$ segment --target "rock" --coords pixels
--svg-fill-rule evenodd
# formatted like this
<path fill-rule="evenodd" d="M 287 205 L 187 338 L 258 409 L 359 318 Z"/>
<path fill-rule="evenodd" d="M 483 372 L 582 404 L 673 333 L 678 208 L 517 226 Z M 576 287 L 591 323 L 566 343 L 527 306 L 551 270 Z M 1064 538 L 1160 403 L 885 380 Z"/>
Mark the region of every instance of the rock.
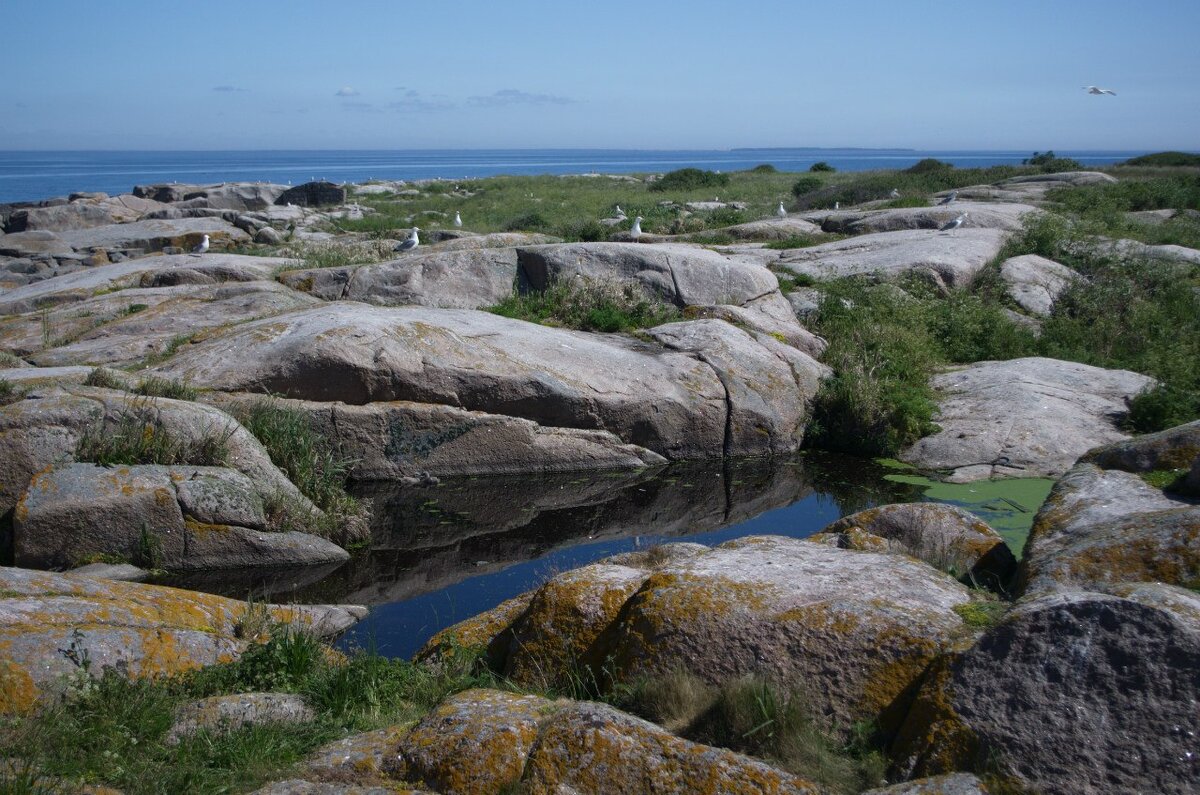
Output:
<path fill-rule="evenodd" d="M 974 646 L 951 657 L 928 676 L 892 750 L 900 774 L 920 776 L 960 770 L 985 771 L 1014 790 L 1053 793 L 1194 792 L 1197 784 L 1195 700 L 1200 663 L 1200 595 L 1157 583 L 1121 587 L 1110 594 L 1071 590 L 1018 603 L 1000 624 L 987 631 Z"/>
<path fill-rule="evenodd" d="M 995 229 L 963 228 L 945 233 L 922 229 L 869 234 L 835 242 L 781 252 L 777 267 L 798 275 L 816 279 L 832 279 L 861 274 L 872 274 L 882 278 L 894 278 L 910 272 L 925 275 L 941 288 L 949 289 L 963 287 L 989 262 L 998 255 L 1007 237 L 1007 232 Z"/>
<path fill-rule="evenodd" d="M 944 206 L 905 208 L 858 211 L 845 211 L 825 216 L 820 228 L 823 232 L 856 235 L 917 229 L 936 230 L 966 211 L 969 215 L 961 228 L 983 228 L 1014 232 L 1020 230 L 1026 217 L 1041 212 L 1035 207 L 1024 204 L 957 202 L 952 205 Z"/>
<path fill-rule="evenodd" d="M 150 185 L 137 185 L 131 190 L 134 197 L 153 200 L 162 203 L 173 203 L 183 201 L 185 196 L 202 186 L 173 183 L 161 183 Z"/>
<path fill-rule="evenodd" d="M 210 735 L 217 735 L 249 727 L 270 724 L 287 724 L 308 723 L 315 719 L 315 714 L 300 695 L 287 693 L 256 692 L 211 697 L 183 705 L 176 713 L 174 722 L 164 738 L 166 744 L 175 745 L 203 730 Z"/>
<path fill-rule="evenodd" d="M 263 245 L 280 245 L 284 242 L 281 233 L 269 226 L 264 226 L 257 231 L 254 235 L 254 242 Z"/>
<path fill-rule="evenodd" d="M 183 200 L 203 199 L 208 208 L 244 211 L 263 210 L 275 203 L 289 189 L 285 186 L 262 183 L 222 183 L 224 184 L 192 189 L 184 193 Z"/>
<path fill-rule="evenodd" d="M 561 239 L 553 236 L 534 233 L 508 232 L 473 235 L 446 240 L 437 244 L 438 252 L 474 250 L 492 248 L 506 248 L 561 243 Z"/>
<path fill-rule="evenodd" d="M 1029 313 L 1043 317 L 1049 316 L 1054 305 L 1060 294 L 1080 278 L 1079 274 L 1068 267 L 1043 257 L 1030 254 L 1005 260 L 1001 265 L 1001 277 L 1007 286 L 1007 294 Z"/>
<path fill-rule="evenodd" d="M 1060 479 L 1034 519 L 1021 567 L 1020 594 L 1036 594 L 1069 586 L 1096 588 L 1123 582 L 1155 581 L 1187 586 L 1200 580 L 1200 504 L 1166 494 L 1131 473 L 1102 469 L 1092 464 L 1079 464 Z"/>
<path fill-rule="evenodd" d="M 60 238 L 56 233 L 48 231 L 31 231 L 7 234 L 0 238 L 0 256 L 17 257 L 33 257 L 56 256 L 74 253 L 74 249 L 70 244 Z"/>
<path fill-rule="evenodd" d="M 751 301 L 746 306 L 724 305 L 701 307 L 690 307 L 685 314 L 689 317 L 720 319 L 753 333 L 756 337 L 769 336 L 780 342 L 793 347 L 809 357 L 817 360 L 829 345 L 825 339 L 816 335 L 797 323 L 797 316 L 790 304 L 780 293 L 776 292 Z"/>
<path fill-rule="evenodd" d="M 42 230 L 55 232 L 104 226 L 115 223 L 113 216 L 103 208 L 87 203 L 76 202 L 53 207 L 33 208 L 15 211 L 10 218 L 6 229 L 10 232 L 22 232 Z"/>
<path fill-rule="evenodd" d="M 976 775 L 968 773 L 951 773 L 943 775 L 919 779 L 882 788 L 865 791 L 862 795 L 987 795 L 991 792 Z"/>
<path fill-rule="evenodd" d="M 263 500 L 281 499 L 301 511 L 318 511 L 272 462 L 262 445 L 231 416 L 215 408 L 191 402 L 161 398 L 135 398 L 124 392 L 92 387 L 65 385 L 32 391 L 23 400 L 0 408 L 0 448 L 7 452 L 0 460 L 0 516 L 13 508 L 35 474 L 51 466 L 74 461 L 79 442 L 85 433 L 101 433 L 134 420 L 163 430 L 180 444 L 191 449 L 210 444 L 213 438 L 220 439 L 228 452 L 227 465 L 248 477 Z"/>
<path fill-rule="evenodd" d="M 359 406 L 340 403 L 322 403 L 278 398 L 279 404 L 306 414 L 311 428 L 323 438 L 336 438 L 341 455 L 351 460 L 349 476 L 358 481 L 395 481 L 424 474 L 433 476 L 561 472 L 649 467 L 665 464 L 667 460 L 649 450 L 623 442 L 614 435 L 601 431 L 546 427 L 528 420 L 425 403 L 382 401 Z M 213 396 L 212 401 L 225 408 L 247 407 L 263 400 L 262 395 Z"/>
<path fill-rule="evenodd" d="M 736 225 L 719 230 L 739 239 L 762 240 L 783 240 L 795 237 L 802 237 L 820 235 L 821 231 L 820 227 L 801 218 L 790 217 L 764 219 Z"/>
<path fill-rule="evenodd" d="M 346 605 L 249 605 L 242 601 L 170 588 L 13 568 L 0 567 L 0 700 L 0 713 L 24 711 L 34 706 L 43 695 L 57 692 L 73 678 L 85 673 L 98 678 L 106 668 L 113 668 L 133 678 L 172 674 L 237 659 L 256 639 L 242 636 L 245 619 L 258 623 L 264 619 L 296 624 L 321 634 L 337 634 L 366 615 L 365 609 Z"/>
<path fill-rule="evenodd" d="M 120 564 L 100 563 L 93 563 L 71 569 L 65 573 L 76 576 L 86 576 L 101 579 L 116 580 L 130 582 L 142 582 L 150 578 L 152 572 L 127 563 Z"/>
<path fill-rule="evenodd" d="M 274 200 L 274 204 L 284 206 L 291 204 L 303 207 L 313 207 L 329 205 L 341 205 L 345 203 L 347 195 L 345 188 L 325 181 L 314 181 L 285 190 Z"/>
<path fill-rule="evenodd" d="M 129 223 L 63 231 L 58 233 L 60 239 L 75 249 L 93 248 L 118 249 L 138 248 L 152 252 L 171 246 L 181 247 L 186 251 L 198 244 L 204 234 L 208 234 L 213 244 L 220 245 L 248 242 L 250 238 L 247 234 L 226 221 L 216 218 L 192 218 L 173 220 L 148 220 Z"/>
<path fill-rule="evenodd" d="M 725 445 L 728 410 L 753 412 L 757 409 L 738 405 L 739 394 L 728 395 L 713 367 L 693 356 L 662 349 L 619 335 L 591 334 L 539 326 L 479 311 L 380 307 L 340 302 L 244 324 L 218 338 L 193 345 L 156 369 L 157 374 L 224 391 L 270 392 L 293 398 L 361 404 L 378 401 L 411 400 L 530 419 L 543 425 L 608 431 L 625 441 L 674 459 L 763 452 L 789 443 L 779 438 L 742 439 L 746 444 Z M 802 388 L 790 371 L 786 377 L 760 388 L 779 391 L 780 402 L 804 403 Z M 788 420 L 780 417 L 775 426 L 785 427 Z"/>
<path fill-rule="evenodd" d="M 947 479 L 952 482 L 966 482 L 996 476 L 1055 477 L 1066 471 L 1082 453 L 1098 445 L 1127 438 L 1116 425 L 1126 411 L 1127 401 L 1155 382 L 1151 378 L 1128 371 L 1110 370 L 1046 358 L 1026 358 L 997 362 L 981 362 L 934 376 L 930 383 L 939 392 L 938 433 L 921 439 L 899 455 L 900 459 L 923 469 L 953 470 Z"/>
<path fill-rule="evenodd" d="M 278 567 L 317 565 L 347 560 L 349 554 L 329 541 L 299 532 L 267 533 L 262 501 L 247 476 L 224 468 L 146 465 L 106 467 L 77 462 L 38 473 L 15 507 L 13 523 L 14 560 L 18 566 L 37 568 L 71 567 L 92 556 L 117 556 L 155 568 L 183 571 L 222 568 Z"/>
<path fill-rule="evenodd" d="M 379 778 L 391 767 L 401 740 L 408 732 L 408 727 L 394 726 L 355 735 L 326 744 L 313 753 L 306 761 L 306 769 L 315 777 L 340 780 L 353 777 L 354 780 Z"/>
<path fill-rule="evenodd" d="M 0 295 L 0 314 L 16 314 L 35 311 L 45 306 L 76 302 L 126 288 L 155 286 L 157 274 L 185 269 L 211 277 L 215 282 L 271 280 L 274 270 L 293 262 L 287 259 L 211 253 L 203 255 L 167 255 L 146 257 L 83 270 L 38 282 Z"/>
<path fill-rule="evenodd" d="M 1105 469 L 1117 469 L 1129 472 L 1146 472 L 1164 469 L 1186 468 L 1200 456 L 1200 420 L 1154 433 L 1141 435 L 1090 450 L 1079 459 L 1079 463 L 1091 463 Z"/>
<path fill-rule="evenodd" d="M 1044 201 L 1049 190 L 1099 184 L 1114 184 L 1119 180 L 1105 173 L 1083 171 L 1024 175 L 1003 180 L 992 185 L 969 186 L 957 189 L 960 200 L 999 202 L 1039 202 Z"/>
<path fill-rule="evenodd" d="M 1148 245 L 1135 240 L 1123 239 L 1113 240 L 1102 238 L 1083 244 L 1083 248 L 1089 248 L 1100 253 L 1124 259 L 1138 258 L 1183 263 L 1194 265 L 1200 264 L 1200 250 L 1177 245 Z"/>
<path fill-rule="evenodd" d="M 1125 217 L 1135 222 L 1140 223 L 1154 225 L 1159 225 L 1175 217 L 1179 211 L 1172 209 L 1160 209 L 1158 210 L 1150 210 L 1126 212 Z"/>
<path fill-rule="evenodd" d="M 636 281 L 664 300 L 681 307 L 726 304 L 741 305 L 778 290 L 778 282 L 772 273 L 758 264 L 729 258 L 709 250 L 688 245 L 676 244 L 573 243 L 559 245 L 518 249 L 521 286 L 541 291 L 554 280 L 575 278 L 578 274 L 590 280 L 619 282 Z"/>
<path fill-rule="evenodd" d="M 991 587 L 1006 587 L 1016 570 L 1016 560 L 1001 535 L 972 514 L 958 507 L 937 503 L 903 503 L 875 507 L 841 518 L 826 527 L 811 540 L 851 549 L 876 549 L 910 555 L 969 583 L 977 583 Z"/>
<path fill-rule="evenodd" d="M 137 197 L 131 194 L 124 194 L 116 196 L 95 200 L 94 204 L 108 213 L 116 223 L 126 223 L 141 219 L 144 215 L 165 209 L 168 205 L 153 200 Z"/>
<path fill-rule="evenodd" d="M 0 380 L 4 380 L 25 386 L 45 386 L 61 383 L 83 384 L 94 368 L 85 366 L 47 367 L 31 367 L 0 368 Z"/>
<path fill-rule="evenodd" d="M 325 300 L 353 300 L 384 306 L 417 305 L 447 308 L 476 309 L 494 305 L 511 296 L 517 273 L 517 250 L 512 248 L 485 249 L 408 255 L 393 261 L 369 265 L 290 271 L 281 275 L 280 280 L 293 289 L 302 290 Z"/>
<path fill-rule="evenodd" d="M 796 315 L 801 322 L 809 322 L 818 314 L 823 294 L 818 288 L 800 288 L 792 292 L 788 292 L 785 296 L 791 305 Z"/>
<path fill-rule="evenodd" d="M 283 781 L 274 782 L 254 791 L 251 795 L 435 795 L 421 790 L 396 790 L 394 786 L 363 786 L 350 784 L 323 782 L 313 782 L 300 779 L 291 779 Z"/>

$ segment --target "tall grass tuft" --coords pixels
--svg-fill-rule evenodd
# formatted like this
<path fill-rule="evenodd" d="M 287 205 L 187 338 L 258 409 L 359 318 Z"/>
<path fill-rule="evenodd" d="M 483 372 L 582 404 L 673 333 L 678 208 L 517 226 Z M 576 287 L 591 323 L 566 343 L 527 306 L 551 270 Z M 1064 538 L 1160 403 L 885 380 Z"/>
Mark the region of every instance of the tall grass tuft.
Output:
<path fill-rule="evenodd" d="M 187 383 L 159 377 L 151 376 L 141 381 L 133 390 L 136 394 L 188 401 L 195 401 L 199 394 L 198 390 Z"/>
<path fill-rule="evenodd" d="M 122 465 L 158 464 L 163 465 L 188 464 L 200 466 L 224 466 L 229 458 L 228 439 L 234 428 L 207 434 L 197 439 L 183 439 L 170 432 L 162 423 L 159 412 L 150 399 L 136 399 L 130 401 L 115 422 L 102 418 L 84 429 L 76 448 L 75 460 L 108 466 Z"/>
<path fill-rule="evenodd" d="M 680 315 L 678 308 L 652 296 L 639 284 L 580 278 L 560 278 L 541 291 L 515 295 L 487 310 L 499 315 L 546 325 L 598 332 L 623 332 L 654 326 L 677 319 Z"/>

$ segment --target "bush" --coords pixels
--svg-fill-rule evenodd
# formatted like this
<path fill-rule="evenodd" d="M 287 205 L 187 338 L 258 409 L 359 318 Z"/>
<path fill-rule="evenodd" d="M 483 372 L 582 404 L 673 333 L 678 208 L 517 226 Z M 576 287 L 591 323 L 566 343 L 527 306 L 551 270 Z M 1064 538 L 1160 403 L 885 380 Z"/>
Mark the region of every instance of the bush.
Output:
<path fill-rule="evenodd" d="M 824 161 L 819 161 L 810 166 L 809 171 L 812 172 L 836 172 L 836 168 Z"/>
<path fill-rule="evenodd" d="M 1073 159 L 1058 157 L 1051 149 L 1043 153 L 1035 151 L 1031 157 L 1022 161 L 1024 165 L 1036 166 L 1045 173 L 1080 170 L 1084 168 L 1082 164 Z"/>
<path fill-rule="evenodd" d="M 111 369 L 103 367 L 96 367 L 88 374 L 83 383 L 88 386 L 122 390 L 126 388 L 124 384 Z"/>
<path fill-rule="evenodd" d="M 661 178 L 649 184 L 649 190 L 657 192 L 674 191 L 688 191 L 701 188 L 722 187 L 729 184 L 729 175 L 693 168 L 684 168 L 666 174 Z"/>
<path fill-rule="evenodd" d="M 806 195 L 819 189 L 824 185 L 823 180 L 817 177 L 802 177 L 793 184 L 791 191 L 798 198 Z"/>
<path fill-rule="evenodd" d="M 750 173 L 765 174 L 773 174 L 778 173 L 778 169 L 774 165 L 764 163 L 756 166 L 749 170 Z"/>
<path fill-rule="evenodd" d="M 1200 154 L 1170 151 L 1144 155 L 1130 159 L 1119 165 L 1136 166 L 1195 167 L 1200 167 Z"/>
<path fill-rule="evenodd" d="M 502 231 L 542 232 L 546 231 L 548 226 L 548 221 L 540 212 L 532 211 L 511 219 L 502 225 Z"/>
<path fill-rule="evenodd" d="M 952 164 L 932 158 L 924 158 L 904 171 L 911 174 L 924 174 L 949 170 L 953 170 L 954 166 Z"/>

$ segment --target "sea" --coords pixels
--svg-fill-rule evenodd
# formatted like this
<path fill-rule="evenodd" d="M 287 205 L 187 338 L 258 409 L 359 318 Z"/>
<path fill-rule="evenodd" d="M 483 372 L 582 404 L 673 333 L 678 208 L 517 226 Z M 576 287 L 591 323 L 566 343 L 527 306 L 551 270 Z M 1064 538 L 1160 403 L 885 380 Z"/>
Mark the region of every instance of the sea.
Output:
<path fill-rule="evenodd" d="M 79 192 L 129 193 L 135 185 L 161 183 L 207 184 L 242 181 L 297 185 L 320 178 L 337 183 L 376 180 L 462 179 L 503 175 L 542 175 L 655 173 L 689 167 L 732 172 L 767 163 L 786 172 L 805 171 L 821 160 L 841 171 L 906 168 L 925 158 L 935 158 L 962 167 L 1016 165 L 1033 153 L 1025 150 L 941 150 L 830 148 L 748 148 L 719 150 L 535 149 L 405 150 L 109 151 L 0 151 L 0 202 L 34 201 Z M 1113 164 L 1148 152 L 1144 151 L 1058 150 L 1057 155 L 1073 158 L 1088 166 Z"/>

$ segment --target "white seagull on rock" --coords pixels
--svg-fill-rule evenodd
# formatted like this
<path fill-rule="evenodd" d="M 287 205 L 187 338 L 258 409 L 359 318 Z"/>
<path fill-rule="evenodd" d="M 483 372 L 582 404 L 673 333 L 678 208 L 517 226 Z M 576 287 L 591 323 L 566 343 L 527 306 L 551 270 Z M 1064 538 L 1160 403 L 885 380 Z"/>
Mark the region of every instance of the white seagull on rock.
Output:
<path fill-rule="evenodd" d="M 1098 87 L 1093 85 L 1094 86 L 1086 86 L 1082 87 L 1088 94 L 1095 95 L 1109 95 L 1116 96 L 1116 92 L 1112 90 Z"/>
<path fill-rule="evenodd" d="M 406 252 L 414 250 L 418 247 L 419 243 L 418 232 L 420 231 L 418 227 L 413 227 L 408 238 L 396 245 L 393 250 L 396 252 Z"/>
<path fill-rule="evenodd" d="M 889 197 L 893 199 L 900 198 L 901 194 L 897 188 L 893 188 L 889 194 Z"/>
<path fill-rule="evenodd" d="M 959 228 L 965 221 L 969 214 L 964 212 L 952 220 L 946 223 L 940 227 L 940 231 L 948 231 Z"/>
<path fill-rule="evenodd" d="M 210 244 L 209 234 L 204 234 L 200 243 L 193 247 L 192 253 L 197 254 L 203 254 L 209 250 Z"/>
<path fill-rule="evenodd" d="M 641 234 L 642 234 L 641 223 L 644 220 L 642 216 L 637 216 L 634 221 L 630 231 L 631 240 L 637 241 Z"/>
<path fill-rule="evenodd" d="M 778 207 L 776 211 L 776 215 L 781 218 L 786 217 L 787 212 L 782 201 L 780 201 Z"/>
<path fill-rule="evenodd" d="M 952 191 L 938 203 L 941 205 L 947 205 L 953 203 L 957 198 L 957 191 Z"/>
<path fill-rule="evenodd" d="M 453 222 L 455 227 L 462 227 L 462 222 L 460 212 L 456 211 L 455 217 Z"/>

